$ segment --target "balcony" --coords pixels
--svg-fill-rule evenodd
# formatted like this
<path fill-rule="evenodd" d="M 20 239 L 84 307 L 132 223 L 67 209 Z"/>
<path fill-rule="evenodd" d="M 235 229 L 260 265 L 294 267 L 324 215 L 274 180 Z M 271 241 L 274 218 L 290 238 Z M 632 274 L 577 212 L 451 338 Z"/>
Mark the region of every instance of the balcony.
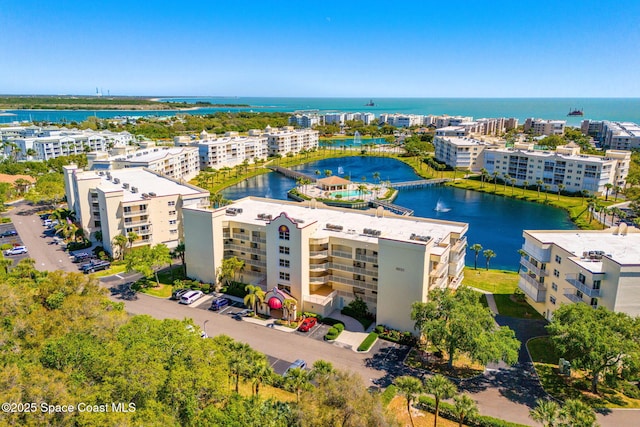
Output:
<path fill-rule="evenodd" d="M 520 272 L 520 279 L 518 285 L 521 290 L 532 299 L 536 302 L 544 302 L 546 299 L 546 288 L 545 284 L 541 283 L 537 280 L 524 272 Z"/>
<path fill-rule="evenodd" d="M 328 268 L 343 271 L 352 273 L 361 274 L 377 277 L 378 276 L 378 272 L 374 270 L 364 269 L 365 268 L 355 267 L 338 263 L 329 263 L 326 264 Z"/>
<path fill-rule="evenodd" d="M 320 258 L 324 258 L 328 257 L 328 250 L 323 250 L 325 251 L 311 251 L 310 254 L 310 258 L 316 258 L 314 259 Z"/>
<path fill-rule="evenodd" d="M 350 279 L 339 276 L 332 275 L 330 276 L 325 276 L 325 278 L 332 282 L 349 285 L 350 286 L 377 291 L 378 289 L 377 285 L 373 285 L 373 284 L 362 281 Z"/>
<path fill-rule="evenodd" d="M 595 289 L 586 285 L 578 280 L 576 274 L 568 274 L 565 276 L 565 280 L 580 291 L 585 295 L 590 296 L 588 297 L 592 298 L 602 297 L 601 289 Z"/>
<path fill-rule="evenodd" d="M 331 251 L 331 255 L 334 256 L 349 259 L 353 259 L 353 255 L 351 252 L 347 252 L 337 251 L 333 250 L 335 251 Z"/>
<path fill-rule="evenodd" d="M 548 276 L 548 272 L 545 270 L 543 270 L 533 264 L 529 261 L 524 258 L 521 258 L 520 262 L 522 266 L 524 266 L 527 270 L 532 272 L 536 274 L 538 276 Z"/>
<path fill-rule="evenodd" d="M 255 249 L 248 246 L 244 246 L 232 244 L 225 244 L 224 249 L 227 250 L 232 250 L 237 251 L 254 254 L 261 255 L 266 255 L 266 251 L 265 250 Z"/>
<path fill-rule="evenodd" d="M 333 301 L 334 298 L 338 296 L 338 291 L 333 291 L 327 295 L 315 294 L 308 295 L 303 298 L 305 302 L 307 302 L 324 306 L 330 305 Z"/>
<path fill-rule="evenodd" d="M 309 269 L 310 272 L 322 272 L 327 271 L 327 269 L 330 263 L 326 263 L 322 264 L 310 264 Z"/>
<path fill-rule="evenodd" d="M 585 303 L 585 301 L 579 296 L 574 293 L 568 292 L 570 291 L 565 291 L 564 296 L 572 302 L 577 303 Z"/>
<path fill-rule="evenodd" d="M 234 232 L 233 234 L 233 238 L 236 239 L 247 241 L 251 240 L 248 234 L 238 233 L 236 233 Z"/>
<path fill-rule="evenodd" d="M 309 282 L 310 284 L 315 285 L 322 284 L 320 285 L 327 284 L 331 281 L 330 280 L 331 276 L 323 276 L 321 277 L 310 277 Z"/>
<path fill-rule="evenodd" d="M 433 269 L 430 273 L 430 277 L 433 278 L 441 277 L 445 271 L 448 271 L 448 264 L 446 263 L 442 263 L 442 262 L 437 265 L 435 269 Z"/>
<path fill-rule="evenodd" d="M 529 240 L 525 240 L 523 250 L 532 257 L 539 261 L 543 263 L 549 263 L 551 256 L 551 249 L 549 248 L 545 249 L 538 246 Z"/>
<path fill-rule="evenodd" d="M 375 256 L 370 256 L 358 254 L 356 254 L 355 257 L 356 260 L 362 261 L 375 263 L 377 264 L 378 263 L 378 259 L 377 255 Z"/>
<path fill-rule="evenodd" d="M 468 237 L 464 236 L 463 237 L 457 240 L 454 244 L 451 249 L 452 252 L 457 253 L 461 252 L 466 248 L 467 242 L 467 238 Z"/>
<path fill-rule="evenodd" d="M 252 237 L 251 241 L 257 243 L 266 243 L 266 238 L 261 238 L 256 236 L 252 236 Z"/>
<path fill-rule="evenodd" d="M 124 211 L 124 216 L 127 217 L 137 216 L 145 214 L 149 213 L 147 212 L 149 211 L 145 208 L 146 209 L 140 209 L 134 210 Z"/>
<path fill-rule="evenodd" d="M 262 267 L 266 267 L 266 262 L 257 260 L 250 259 L 246 259 L 245 261 L 244 259 L 245 264 L 255 266 Z"/>

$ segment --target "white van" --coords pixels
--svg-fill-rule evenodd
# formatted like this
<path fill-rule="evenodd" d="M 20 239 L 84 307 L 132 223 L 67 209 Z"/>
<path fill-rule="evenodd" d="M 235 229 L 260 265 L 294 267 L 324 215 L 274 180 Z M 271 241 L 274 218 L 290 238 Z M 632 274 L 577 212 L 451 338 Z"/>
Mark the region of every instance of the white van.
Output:
<path fill-rule="evenodd" d="M 181 296 L 180 303 L 188 305 L 191 304 L 200 298 L 204 295 L 202 291 L 190 291 Z"/>

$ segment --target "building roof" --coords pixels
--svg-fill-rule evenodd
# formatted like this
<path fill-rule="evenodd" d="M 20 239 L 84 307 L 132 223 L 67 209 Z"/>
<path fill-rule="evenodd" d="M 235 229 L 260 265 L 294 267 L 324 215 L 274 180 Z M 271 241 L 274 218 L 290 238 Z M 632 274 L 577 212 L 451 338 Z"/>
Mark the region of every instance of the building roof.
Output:
<path fill-rule="evenodd" d="M 35 183 L 36 179 L 28 175 L 16 175 L 0 174 L 0 182 L 3 183 L 9 183 L 14 184 L 16 180 L 23 179 L 31 183 Z"/>
<path fill-rule="evenodd" d="M 124 168 L 101 173 L 96 171 L 77 172 L 77 180 L 100 178 L 100 184 L 96 187 L 106 192 L 119 191 L 123 191 L 123 202 L 129 202 L 143 200 L 142 194 L 155 193 L 158 197 L 179 194 L 184 195 L 208 194 L 207 191 L 191 185 L 181 183 L 170 178 L 162 176 L 144 168 Z M 131 191 L 134 186 L 137 190 L 135 193 Z M 129 184 L 127 189 L 124 188 L 124 184 Z M 118 182 L 113 182 L 116 178 Z"/>
<path fill-rule="evenodd" d="M 290 219 L 295 219 L 299 227 L 305 227 L 317 222 L 318 226 L 313 238 L 330 237 L 330 236 L 375 243 L 380 238 L 403 241 L 426 246 L 426 241 L 413 239 L 411 235 L 428 236 L 436 242 L 442 239 L 447 239 L 451 233 L 464 234 L 468 228 L 468 224 L 464 223 L 408 216 L 400 216 L 385 211 L 382 217 L 374 215 L 377 210 L 361 211 L 344 208 L 327 207 L 319 203 L 317 208 L 309 208 L 307 203 L 301 203 L 251 197 L 247 197 L 237 201 L 230 206 L 224 207 L 242 208 L 242 212 L 234 216 L 228 216 L 229 220 L 259 225 L 267 224 L 264 219 L 259 219 L 258 215 L 267 214 L 275 218 L 284 212 Z M 365 229 L 380 231 L 379 237 L 364 233 Z M 341 230 L 336 228 L 328 229 L 327 224 L 343 227 Z M 437 253 L 439 249 L 436 244 L 432 252 Z"/>
<path fill-rule="evenodd" d="M 351 183 L 352 182 L 348 180 L 337 176 L 331 176 L 324 178 L 317 181 L 319 184 L 328 186 L 335 185 L 347 185 Z"/>
<path fill-rule="evenodd" d="M 144 163 L 149 163 L 166 158 L 178 155 L 187 152 L 197 152 L 197 147 L 156 147 L 151 149 L 139 150 L 131 153 L 126 156 L 126 161 Z M 115 158 L 119 158 L 123 156 L 115 156 Z"/>
<path fill-rule="evenodd" d="M 582 258 L 584 252 L 597 251 L 603 251 L 605 256 L 622 265 L 640 265 L 640 230 L 632 227 L 621 226 L 604 230 L 573 230 L 551 231 L 536 231 L 526 230 L 524 232 L 542 243 L 554 244 L 576 256 L 575 262 L 582 265 L 587 269 L 591 271 L 597 270 L 603 267 L 597 263 L 590 260 L 586 261 Z M 626 233 L 622 232 L 626 227 Z"/>

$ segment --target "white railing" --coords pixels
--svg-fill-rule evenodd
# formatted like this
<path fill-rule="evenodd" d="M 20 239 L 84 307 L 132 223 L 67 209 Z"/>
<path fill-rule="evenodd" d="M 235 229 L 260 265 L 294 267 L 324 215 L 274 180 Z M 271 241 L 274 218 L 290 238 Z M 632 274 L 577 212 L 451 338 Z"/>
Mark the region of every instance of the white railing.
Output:
<path fill-rule="evenodd" d="M 575 274 L 567 274 L 564 279 L 570 284 L 579 290 L 584 294 L 592 298 L 597 297 L 601 297 L 602 295 L 600 289 L 595 289 L 586 285 L 578 280 Z"/>
<path fill-rule="evenodd" d="M 378 261 L 378 257 L 376 256 L 371 256 L 356 254 L 355 257 L 356 260 L 362 261 L 376 263 L 377 265 Z"/>
<path fill-rule="evenodd" d="M 521 258 L 520 262 L 526 269 L 535 273 L 536 275 L 541 276 L 548 276 L 548 272 L 536 266 L 529 261 L 524 258 Z"/>
<path fill-rule="evenodd" d="M 308 302 L 325 306 L 331 304 L 334 298 L 338 296 L 338 291 L 334 291 L 329 294 L 329 295 L 325 296 L 319 295 L 315 295 L 313 294 L 305 296 L 304 299 L 307 303 Z"/>
<path fill-rule="evenodd" d="M 346 252 L 338 251 L 335 250 L 331 252 L 331 255 L 334 256 L 340 257 L 342 258 L 353 259 L 353 254 L 349 252 Z"/>

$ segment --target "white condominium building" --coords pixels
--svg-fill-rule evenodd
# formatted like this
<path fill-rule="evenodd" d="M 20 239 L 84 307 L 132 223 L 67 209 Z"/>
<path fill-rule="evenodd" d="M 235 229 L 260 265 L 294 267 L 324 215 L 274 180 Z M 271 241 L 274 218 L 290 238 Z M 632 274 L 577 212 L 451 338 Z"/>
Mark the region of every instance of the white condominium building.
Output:
<path fill-rule="evenodd" d="M 344 124 L 345 120 L 345 113 L 327 113 L 323 116 L 324 120 L 324 124 Z"/>
<path fill-rule="evenodd" d="M 197 145 L 199 154 L 200 170 L 208 168 L 218 169 L 224 167 L 233 167 L 242 163 L 246 160 L 252 162 L 258 159 L 265 159 L 269 156 L 268 139 L 266 135 L 261 135 L 259 131 L 251 131 L 249 136 L 240 136 L 236 133 L 228 132 L 224 137 L 214 138 L 207 138 L 197 141 Z"/>
<path fill-rule="evenodd" d="M 603 147 L 620 150 L 631 150 L 640 148 L 640 125 L 630 122 L 619 122 L 601 121 L 583 120 L 581 127 L 582 133 L 593 137 L 601 143 Z"/>
<path fill-rule="evenodd" d="M 321 119 L 319 115 L 315 114 L 295 114 L 289 117 L 289 124 L 294 126 L 298 126 L 304 128 L 310 128 L 321 123 Z"/>
<path fill-rule="evenodd" d="M 389 114 L 385 113 L 380 115 L 379 120 L 379 124 L 386 124 L 392 126 L 398 127 L 402 127 L 421 126 L 424 120 L 424 115 L 402 114 Z"/>
<path fill-rule="evenodd" d="M 295 129 L 292 127 L 284 127 L 279 129 L 275 129 L 268 126 L 264 131 L 263 135 L 267 137 L 269 156 L 280 155 L 284 156 L 290 153 L 296 154 L 303 150 L 310 150 L 318 147 L 319 137 L 319 132 L 311 129 Z"/>
<path fill-rule="evenodd" d="M 436 129 L 451 126 L 459 126 L 463 123 L 473 122 L 473 117 L 467 116 L 453 116 L 444 115 L 440 116 L 436 116 L 434 122 Z"/>
<path fill-rule="evenodd" d="M 87 154 L 88 170 L 101 170 L 143 167 L 174 179 L 188 181 L 192 179 L 199 173 L 200 167 L 197 147 L 178 147 L 158 146 L 133 151 L 129 151 L 122 147 L 117 147 L 108 152 L 93 152 Z"/>
<path fill-rule="evenodd" d="M 498 178 L 503 179 L 506 175 L 516 180 L 516 185 L 522 186 L 525 180 L 530 186 L 535 185 L 539 180 L 545 185 L 549 185 L 551 191 L 557 191 L 560 184 L 564 191 L 579 192 L 586 190 L 590 193 L 601 194 L 605 192 L 607 184 L 624 187 L 631 159 L 629 151 L 607 150 L 605 156 L 585 155 L 580 154 L 580 147 L 573 143 L 563 146 L 558 146 L 555 151 L 533 150 L 530 145 L 527 150 L 518 145 L 514 148 L 483 149 L 482 165 L 490 175 L 498 172 Z"/>
<path fill-rule="evenodd" d="M 485 149 L 490 144 L 471 138 L 454 136 L 452 137 L 438 136 L 437 133 L 433 140 L 433 144 L 435 149 L 435 160 L 442 162 L 453 168 L 465 168 L 474 171 L 479 171 L 484 167 L 483 162 L 483 153 Z M 451 129 L 450 128 L 441 128 L 436 132 L 446 129 Z"/>
<path fill-rule="evenodd" d="M 356 298 L 362 298 L 377 318 L 377 323 L 404 330 L 413 331 L 414 322 L 410 320 L 411 304 L 416 301 L 426 301 L 428 293 L 433 288 L 457 287 L 462 281 L 468 224 L 390 214 L 381 209 L 364 211 L 327 207 L 314 201 L 299 203 L 248 197 L 219 210 L 189 208 L 184 210 L 187 273 L 189 277 L 212 284 L 217 281 L 216 269 L 221 266 L 223 259 L 235 256 L 245 262 L 244 270 L 239 273 L 242 282 L 257 284 L 274 296 L 281 292 L 295 300 L 297 309 L 327 315 L 342 308 Z M 267 310 L 277 309 L 278 305 L 265 300 Z"/>
<path fill-rule="evenodd" d="M 83 171 L 74 165 L 64 166 L 65 190 L 69 209 L 74 211 L 83 229 L 92 240 L 96 241 L 95 232 L 100 231 L 102 235 L 102 246 L 113 255 L 112 241 L 116 235 L 125 235 L 134 231 L 139 237 L 132 246 L 151 245 L 163 243 L 173 249 L 183 238 L 183 227 L 182 208 L 187 207 L 203 207 L 209 205 L 209 193 L 197 187 L 174 180 L 143 168 L 135 168 L 100 171 Z"/>
<path fill-rule="evenodd" d="M 525 254 L 521 259 L 519 286 L 525 293 L 532 306 L 548 320 L 552 319 L 554 311 L 563 304 L 585 303 L 595 307 L 602 306 L 617 312 L 623 312 L 633 316 L 640 316 L 640 230 L 622 224 L 618 227 L 596 231 L 573 230 L 551 231 L 533 231 L 525 230 L 523 234 L 525 241 L 523 247 Z"/>
<path fill-rule="evenodd" d="M 547 120 L 531 118 L 527 118 L 524 124 L 524 132 L 531 130 L 534 135 L 563 135 L 566 124 L 566 121 L 562 120 Z"/>

